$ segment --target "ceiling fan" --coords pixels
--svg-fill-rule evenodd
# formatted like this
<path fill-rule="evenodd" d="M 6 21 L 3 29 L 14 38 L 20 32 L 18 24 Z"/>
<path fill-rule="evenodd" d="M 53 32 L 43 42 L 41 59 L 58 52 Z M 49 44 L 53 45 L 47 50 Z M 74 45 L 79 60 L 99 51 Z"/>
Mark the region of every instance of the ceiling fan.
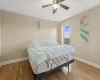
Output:
<path fill-rule="evenodd" d="M 41 7 L 43 8 L 51 6 L 53 6 L 54 10 L 53 8 L 53 14 L 56 13 L 57 9 L 60 7 L 64 8 L 66 10 L 70 9 L 69 8 L 69 7 L 62 4 L 60 3 L 66 0 L 53 0 L 53 3 L 52 4 L 44 5 Z"/>

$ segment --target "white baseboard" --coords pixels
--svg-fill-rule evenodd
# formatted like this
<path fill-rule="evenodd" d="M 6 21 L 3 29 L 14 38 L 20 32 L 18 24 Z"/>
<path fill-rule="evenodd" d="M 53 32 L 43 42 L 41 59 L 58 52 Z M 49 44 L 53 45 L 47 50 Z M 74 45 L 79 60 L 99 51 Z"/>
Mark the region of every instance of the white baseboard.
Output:
<path fill-rule="evenodd" d="M 75 59 L 87 64 L 97 68 L 100 69 L 100 65 L 97 64 L 86 60 L 81 58 L 75 57 Z"/>
<path fill-rule="evenodd" d="M 26 58 L 22 58 L 13 60 L 2 62 L 1 61 L 0 66 L 9 64 L 22 61 L 27 60 L 28 60 L 28 57 L 24 57 Z M 99 69 L 100 69 L 100 65 L 97 64 L 86 60 L 81 58 L 75 57 L 75 59 L 85 63 L 89 65 L 93 66 Z"/>
<path fill-rule="evenodd" d="M 24 57 L 26 58 L 22 58 L 13 60 L 2 62 L 1 61 L 0 66 L 9 64 L 22 61 L 27 60 L 28 60 L 28 57 Z"/>

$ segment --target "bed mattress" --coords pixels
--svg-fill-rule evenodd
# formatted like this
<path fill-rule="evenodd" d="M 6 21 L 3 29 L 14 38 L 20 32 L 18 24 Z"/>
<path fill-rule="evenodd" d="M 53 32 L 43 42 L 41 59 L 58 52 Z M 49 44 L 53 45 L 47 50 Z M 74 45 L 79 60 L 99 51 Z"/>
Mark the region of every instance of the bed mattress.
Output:
<path fill-rule="evenodd" d="M 46 46 L 42 47 L 38 46 L 39 47 L 33 47 L 33 45 L 32 45 L 28 48 L 28 52 L 29 60 L 30 64 L 34 73 L 34 74 L 38 74 L 49 71 L 52 69 L 53 69 L 61 65 L 70 61 L 71 60 L 73 60 L 74 56 L 75 50 L 72 46 L 68 45 L 64 45 L 60 46 L 62 45 L 51 46 L 47 47 L 49 46 L 44 47 Z"/>

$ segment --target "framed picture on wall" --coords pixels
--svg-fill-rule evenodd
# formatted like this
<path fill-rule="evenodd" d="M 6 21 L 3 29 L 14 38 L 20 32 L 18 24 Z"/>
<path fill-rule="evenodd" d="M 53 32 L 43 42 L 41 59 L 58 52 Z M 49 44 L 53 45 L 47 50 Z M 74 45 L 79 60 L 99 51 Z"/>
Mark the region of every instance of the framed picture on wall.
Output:
<path fill-rule="evenodd" d="M 37 29 L 40 29 L 40 21 L 36 21 Z"/>

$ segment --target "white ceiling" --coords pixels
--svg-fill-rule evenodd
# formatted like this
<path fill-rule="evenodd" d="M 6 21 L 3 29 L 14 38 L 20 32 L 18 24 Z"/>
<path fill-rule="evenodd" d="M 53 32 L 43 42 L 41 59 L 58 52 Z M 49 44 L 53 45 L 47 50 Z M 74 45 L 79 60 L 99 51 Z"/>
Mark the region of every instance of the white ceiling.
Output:
<path fill-rule="evenodd" d="M 51 6 L 52 7 L 43 8 L 41 7 L 42 5 L 52 3 L 53 0 L 0 0 L 0 9 L 1 9 L 12 12 L 24 14 L 26 15 L 35 17 L 44 19 L 48 20 L 57 21 L 61 21 L 68 18 L 73 16 L 88 9 L 89 9 L 98 5 L 100 5 L 100 0 L 67 0 L 62 3 L 70 7 L 71 8 L 67 11 L 62 8 L 59 8 L 56 14 L 52 14 L 53 7 Z"/>

